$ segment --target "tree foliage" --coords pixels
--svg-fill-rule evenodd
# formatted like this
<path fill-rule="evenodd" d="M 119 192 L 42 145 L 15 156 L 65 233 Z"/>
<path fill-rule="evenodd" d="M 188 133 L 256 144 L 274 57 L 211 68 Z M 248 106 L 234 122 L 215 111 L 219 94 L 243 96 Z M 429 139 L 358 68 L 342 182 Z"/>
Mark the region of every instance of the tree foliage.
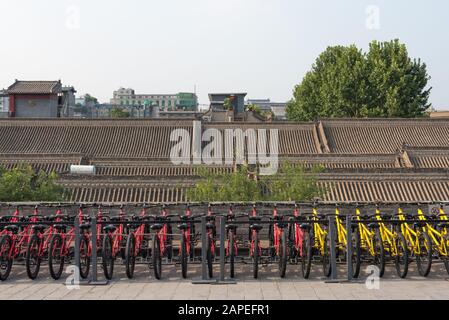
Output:
<path fill-rule="evenodd" d="M 219 201 L 307 201 L 320 196 L 322 191 L 318 187 L 316 181 L 316 174 L 323 169 L 320 167 L 315 167 L 311 171 L 307 171 L 303 166 L 290 164 L 284 164 L 280 166 L 277 174 L 273 176 L 259 176 L 255 179 L 251 178 L 248 172 L 248 168 L 244 166 L 239 167 L 235 172 L 228 174 L 214 174 L 210 170 L 204 169 L 200 170 L 200 180 L 192 187 L 187 190 L 187 198 L 191 201 L 208 202 Z"/>
<path fill-rule="evenodd" d="M 317 59 L 311 70 L 306 75 L 301 83 L 294 88 L 294 96 L 287 106 L 287 116 L 290 120 L 303 121 L 308 121 L 323 117 L 327 118 L 356 117 L 420 117 L 425 115 L 425 111 L 432 106 L 427 102 L 432 88 L 426 89 L 430 78 L 427 72 L 425 64 L 418 60 L 410 58 L 405 45 L 396 40 L 388 42 L 380 42 L 374 41 L 370 44 L 368 53 L 364 53 L 354 45 L 348 47 L 340 46 L 328 47 Z"/>
<path fill-rule="evenodd" d="M 47 175 L 44 171 L 35 172 L 31 166 L 20 166 L 10 170 L 0 167 L 0 201 L 5 202 L 45 201 L 64 201 L 64 189 L 60 186 L 56 184 L 57 175 L 53 172 Z"/>
<path fill-rule="evenodd" d="M 114 118 L 128 118 L 130 117 L 130 113 L 129 112 L 124 110 L 120 108 L 113 108 L 111 111 L 111 117 Z"/>

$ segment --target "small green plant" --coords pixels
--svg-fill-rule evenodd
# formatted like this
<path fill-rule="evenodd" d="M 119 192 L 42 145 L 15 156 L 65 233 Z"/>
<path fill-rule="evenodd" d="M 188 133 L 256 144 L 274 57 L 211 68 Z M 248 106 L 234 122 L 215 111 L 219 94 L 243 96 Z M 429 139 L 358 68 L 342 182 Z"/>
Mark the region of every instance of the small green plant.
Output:
<path fill-rule="evenodd" d="M 219 174 L 215 174 L 204 168 L 200 170 L 199 177 L 199 181 L 192 187 L 187 190 L 187 197 L 189 201 L 207 202 L 220 201 L 305 201 L 320 197 L 323 191 L 318 186 L 316 182 L 316 175 L 324 169 L 320 166 L 316 166 L 311 169 L 307 169 L 303 166 L 299 164 L 293 164 L 285 163 L 280 166 L 277 174 L 272 176 L 259 176 L 248 170 L 248 167 L 243 165 L 237 168 L 234 173 Z"/>
<path fill-rule="evenodd" d="M 0 201 L 5 202 L 45 201 L 63 201 L 65 198 L 65 193 L 63 188 L 56 184 L 57 175 L 54 172 L 47 174 L 42 170 L 36 173 L 30 165 L 23 165 L 7 171 L 4 167 L 0 167 Z"/>

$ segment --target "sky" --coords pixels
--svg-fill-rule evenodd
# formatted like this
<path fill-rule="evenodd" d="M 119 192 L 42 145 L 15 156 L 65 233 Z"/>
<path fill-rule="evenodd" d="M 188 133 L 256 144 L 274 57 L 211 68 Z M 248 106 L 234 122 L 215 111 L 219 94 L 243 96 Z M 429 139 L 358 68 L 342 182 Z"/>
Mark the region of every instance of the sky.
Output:
<path fill-rule="evenodd" d="M 372 40 L 386 41 L 397 38 L 407 45 L 410 56 L 426 62 L 431 79 L 429 85 L 433 87 L 430 101 L 436 109 L 449 110 L 449 65 L 448 61 L 449 43 L 449 0 L 414 1 L 408 0 L 308 0 L 126 0 L 0 0 L 0 88 L 9 86 L 15 79 L 28 80 L 61 80 L 66 85 L 73 85 L 80 95 L 88 93 L 108 103 L 113 91 L 121 87 L 132 88 L 140 94 L 190 92 L 196 89 L 201 104 L 208 104 L 208 92 L 247 92 L 250 99 L 269 98 L 273 101 L 282 102 L 291 99 L 294 86 L 300 82 L 319 54 L 329 46 L 355 44 L 364 50 Z"/>

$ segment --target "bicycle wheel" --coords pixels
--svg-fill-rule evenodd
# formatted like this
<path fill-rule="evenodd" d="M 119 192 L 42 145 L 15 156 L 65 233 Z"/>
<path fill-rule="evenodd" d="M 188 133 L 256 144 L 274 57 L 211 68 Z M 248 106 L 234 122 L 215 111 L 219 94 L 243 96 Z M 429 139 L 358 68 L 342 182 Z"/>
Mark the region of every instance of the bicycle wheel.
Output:
<path fill-rule="evenodd" d="M 253 276 L 256 280 L 258 277 L 258 273 L 259 255 L 259 245 L 258 234 L 256 231 L 253 239 L 254 243 L 253 258 Z"/>
<path fill-rule="evenodd" d="M 213 261 L 212 244 L 212 240 L 208 235 L 207 251 L 207 255 L 206 255 L 208 271 L 209 278 L 213 278 Z"/>
<path fill-rule="evenodd" d="M 281 237 L 279 239 L 279 274 L 281 278 L 284 278 L 286 273 L 287 257 L 287 249 L 286 236 L 285 232 L 282 231 Z"/>
<path fill-rule="evenodd" d="M 380 233 L 379 229 L 378 228 L 375 232 L 373 239 L 373 243 L 375 255 L 373 256 L 374 263 L 379 269 L 379 277 L 383 277 L 385 270 L 385 251 L 382 239 Z"/>
<path fill-rule="evenodd" d="M 186 279 L 187 277 L 187 271 L 188 265 L 187 267 L 188 262 L 187 245 L 186 240 L 184 235 L 182 235 L 181 240 L 181 250 L 180 254 L 181 264 L 182 278 Z"/>
<path fill-rule="evenodd" d="M 408 258 L 409 253 L 408 252 L 408 248 L 407 243 L 402 233 L 399 233 L 395 239 L 396 253 L 395 258 L 394 256 L 395 262 L 395 264 L 398 276 L 401 278 L 405 278 L 407 276 L 409 263 Z"/>
<path fill-rule="evenodd" d="M 289 223 L 288 228 L 288 237 L 287 235 L 288 243 L 288 249 L 290 258 L 292 261 L 295 260 L 294 262 L 297 263 L 298 253 L 295 246 L 295 223 Z"/>
<path fill-rule="evenodd" d="M 12 246 L 12 238 L 8 235 L 3 235 L 0 239 L 0 280 L 4 282 L 8 278 L 12 268 L 13 260 L 10 256 L 10 254 Z"/>
<path fill-rule="evenodd" d="M 102 252 L 102 263 L 104 274 L 106 279 L 111 280 L 113 275 L 114 264 L 113 251 L 113 243 L 111 235 L 106 235 L 103 237 Z"/>
<path fill-rule="evenodd" d="M 301 269 L 303 277 L 303 278 L 308 279 L 310 275 L 312 258 L 312 250 L 313 252 L 312 243 L 312 234 L 308 231 L 304 231 L 304 239 L 303 237 L 301 252 L 302 250 L 301 257 Z"/>
<path fill-rule="evenodd" d="M 323 264 L 323 272 L 325 277 L 330 277 L 332 271 L 330 257 L 330 250 L 331 252 L 330 244 L 330 240 L 328 235 L 325 235 L 324 237 L 322 262 Z"/>
<path fill-rule="evenodd" d="M 352 262 L 353 278 L 358 278 L 360 273 L 361 257 L 361 244 L 360 233 L 358 228 L 355 228 L 352 233 Z"/>
<path fill-rule="evenodd" d="M 173 238 L 172 233 L 173 235 L 171 223 L 170 225 L 169 223 L 167 226 L 167 237 L 165 246 L 166 250 L 167 258 L 169 260 L 171 260 L 173 256 Z"/>
<path fill-rule="evenodd" d="M 161 258 L 160 245 L 160 240 L 158 236 L 154 234 L 153 240 L 152 257 L 152 261 L 154 272 L 155 278 L 159 280 L 161 279 L 162 257 Z"/>
<path fill-rule="evenodd" d="M 449 258 L 447 257 L 446 257 L 442 258 L 442 259 L 444 263 L 445 268 L 448 274 L 449 274 Z"/>
<path fill-rule="evenodd" d="M 88 277 L 90 268 L 90 264 L 89 245 L 89 239 L 88 237 L 85 233 L 80 240 L 80 250 L 79 255 L 80 259 L 78 269 L 79 267 L 80 278 L 85 279 Z"/>
<path fill-rule="evenodd" d="M 235 277 L 235 253 L 236 255 L 235 248 L 235 241 L 234 232 L 231 230 L 229 234 L 229 250 L 230 268 L 230 277 L 233 278 Z"/>
<path fill-rule="evenodd" d="M 37 234 L 33 234 L 30 239 L 27 246 L 26 255 L 26 262 L 25 260 L 27 274 L 29 278 L 33 280 L 37 278 L 40 268 L 41 260 L 41 256 L 39 255 L 39 251 L 41 243 L 41 240 Z"/>
<path fill-rule="evenodd" d="M 54 280 L 58 280 L 61 276 L 63 271 L 65 260 L 64 262 L 64 257 L 62 253 L 63 247 L 63 240 L 60 234 L 55 234 L 51 237 L 50 241 L 48 257 L 49 271 L 51 276 Z"/>
<path fill-rule="evenodd" d="M 268 232 L 269 238 L 269 248 L 270 256 L 271 258 L 275 258 L 276 254 L 276 250 L 274 246 L 274 225 L 270 223 Z"/>
<path fill-rule="evenodd" d="M 132 279 L 134 274 L 136 255 L 135 257 L 136 251 L 135 235 L 132 233 L 130 233 L 127 239 L 125 255 L 126 276 L 130 279 Z"/>
<path fill-rule="evenodd" d="M 426 232 L 420 232 L 418 235 L 418 242 L 419 246 L 420 254 L 416 256 L 416 261 L 418 269 L 419 274 L 424 277 L 428 276 L 430 272 L 432 263 L 432 242 L 430 238 Z"/>

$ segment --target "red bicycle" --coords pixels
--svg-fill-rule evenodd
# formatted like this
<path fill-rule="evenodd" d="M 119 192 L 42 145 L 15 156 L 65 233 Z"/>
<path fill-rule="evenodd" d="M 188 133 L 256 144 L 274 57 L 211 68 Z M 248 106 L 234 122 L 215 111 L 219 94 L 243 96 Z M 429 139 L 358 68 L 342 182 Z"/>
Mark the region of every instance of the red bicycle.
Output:
<path fill-rule="evenodd" d="M 232 206 L 230 206 L 229 210 L 226 216 L 226 227 L 225 225 L 227 239 L 226 242 L 225 252 L 228 261 L 229 258 L 230 268 L 230 277 L 233 278 L 235 277 L 235 260 L 238 253 L 238 248 L 236 236 L 237 230 L 237 225 L 233 223 L 238 215 L 234 214 Z"/>
<path fill-rule="evenodd" d="M 275 204 L 273 211 L 271 219 L 271 223 L 269 229 L 270 249 L 272 258 L 277 258 L 278 262 L 279 270 L 279 274 L 281 278 L 284 278 L 286 273 L 287 257 L 287 243 L 286 234 L 284 231 L 288 224 L 284 220 L 284 216 L 279 216 L 277 207 Z"/>
<path fill-rule="evenodd" d="M 70 219 L 68 215 L 63 215 L 59 209 L 56 215 L 57 217 L 54 226 L 53 224 L 54 231 L 50 241 L 48 253 L 48 257 L 49 271 L 51 276 L 54 280 L 58 280 L 61 277 L 66 260 L 69 260 L 74 253 L 69 250 L 73 249 L 73 246 L 75 238 L 75 230 L 73 226 L 70 227 L 66 224 Z M 82 215 L 80 219 L 82 219 Z"/>
<path fill-rule="evenodd" d="M 151 263 L 152 262 L 155 278 L 159 280 L 161 279 L 162 269 L 162 258 L 166 257 L 171 260 L 172 256 L 172 240 L 170 218 L 178 215 L 171 215 L 167 214 L 165 205 L 164 205 L 160 216 L 150 215 L 154 220 L 154 224 L 151 225 L 150 229 L 156 232 L 153 236 L 152 255 Z"/>
<path fill-rule="evenodd" d="M 105 225 L 104 230 L 105 234 L 103 238 L 102 253 L 102 262 L 105 278 L 111 280 L 113 276 L 114 264 L 116 258 L 119 253 L 124 260 L 125 258 L 125 250 L 126 246 L 125 233 L 124 223 L 127 221 L 123 206 L 123 204 L 120 208 L 120 212 L 118 216 L 114 216 L 110 217 L 110 221 L 116 223 L 116 224 Z"/>
<path fill-rule="evenodd" d="M 147 214 L 147 207 L 148 206 L 144 205 L 141 211 L 140 215 L 131 217 L 133 222 L 138 221 L 143 222 L 143 223 L 137 226 L 137 228 L 133 228 L 133 226 L 130 226 L 130 231 L 127 238 L 125 257 L 126 274 L 129 279 L 133 278 L 136 258 L 141 254 L 146 258 L 147 254 L 147 244 L 146 229 L 146 225 L 144 222 L 148 219 Z"/>
<path fill-rule="evenodd" d="M 26 269 L 28 277 L 33 280 L 36 279 L 39 273 L 41 263 L 45 256 L 48 252 L 50 241 L 53 237 L 55 230 L 53 225 L 48 226 L 46 225 L 39 224 L 31 226 L 33 233 L 28 243 L 26 253 Z M 44 218 L 47 221 L 51 221 L 60 222 L 62 218 L 62 212 L 60 208 L 59 208 L 54 216 L 48 216 Z M 35 216 L 38 216 L 37 207 L 35 209 Z"/>
<path fill-rule="evenodd" d="M 252 259 L 253 263 L 253 276 L 256 280 L 258 277 L 258 273 L 260 257 L 262 256 L 262 248 L 260 244 L 259 236 L 259 232 L 263 229 L 263 226 L 258 223 L 263 219 L 258 216 L 255 205 L 253 205 L 252 212 L 248 216 L 250 224 L 249 229 L 249 254 Z"/>
<path fill-rule="evenodd" d="M 5 232 L 1 235 L 0 242 L 0 280 L 4 281 L 9 277 L 12 267 L 14 259 L 21 257 L 25 257 L 27 250 L 28 243 L 33 233 L 32 224 L 37 222 L 42 217 L 37 214 L 37 209 L 35 208 L 33 215 L 21 218 L 19 218 L 19 211 L 18 207 L 10 222 L 29 222 L 30 224 L 23 227 L 21 232 L 19 226 L 10 224 L 4 228 Z"/>

